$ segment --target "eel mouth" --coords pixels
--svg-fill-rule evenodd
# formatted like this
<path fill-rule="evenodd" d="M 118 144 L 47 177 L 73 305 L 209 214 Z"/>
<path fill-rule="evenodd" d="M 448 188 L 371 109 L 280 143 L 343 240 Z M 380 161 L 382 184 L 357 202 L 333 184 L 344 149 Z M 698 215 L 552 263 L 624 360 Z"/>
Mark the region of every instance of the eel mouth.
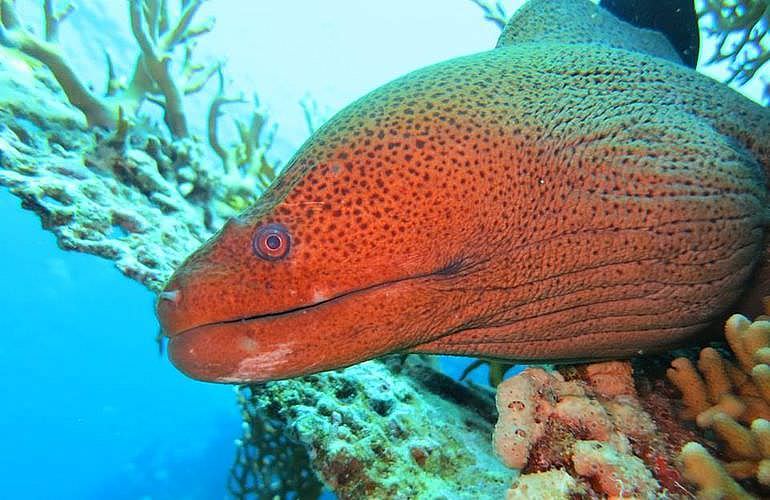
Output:
<path fill-rule="evenodd" d="M 176 339 L 192 332 L 199 332 L 229 325 L 243 324 L 244 326 L 263 321 L 278 320 L 294 316 L 324 307 L 330 306 L 360 295 L 366 295 L 377 292 L 395 285 L 419 280 L 442 274 L 443 270 L 427 273 L 419 274 L 382 282 L 340 293 L 331 297 L 307 304 L 300 305 L 282 310 L 242 316 L 234 318 L 213 321 L 192 326 L 176 331 L 163 330 L 163 335 L 169 339 Z"/>
<path fill-rule="evenodd" d="M 405 347 L 410 340 L 382 333 L 394 322 L 402 318 L 398 308 L 386 306 L 392 303 L 407 304 L 424 299 L 432 283 L 451 274 L 442 268 L 441 270 L 410 275 L 363 286 L 328 297 L 276 311 L 264 312 L 200 323 L 192 326 L 188 324 L 164 334 L 169 339 L 168 352 L 171 362 L 183 373 L 197 380 L 224 383 L 259 382 L 284 379 L 351 365 Z"/>
<path fill-rule="evenodd" d="M 341 301 L 345 298 L 362 292 L 383 286 L 387 286 L 387 284 L 378 284 L 370 287 L 360 289 L 356 289 L 322 300 L 308 304 L 298 306 L 284 310 L 251 315 L 247 315 L 240 317 L 209 322 L 197 325 L 175 332 L 164 332 L 164 335 L 169 338 L 177 338 L 193 331 L 198 331 L 215 327 L 238 323 L 245 324 L 256 322 L 262 320 L 277 319 L 313 309 L 337 301 Z"/>

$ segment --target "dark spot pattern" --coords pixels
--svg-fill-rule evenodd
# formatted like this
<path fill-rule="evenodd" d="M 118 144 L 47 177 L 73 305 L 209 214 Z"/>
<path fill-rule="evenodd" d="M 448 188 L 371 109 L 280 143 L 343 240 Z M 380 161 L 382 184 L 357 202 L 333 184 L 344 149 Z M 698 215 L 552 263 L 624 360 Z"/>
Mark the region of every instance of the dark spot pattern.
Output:
<path fill-rule="evenodd" d="M 765 168 L 770 164 L 770 122 L 767 111 L 722 85 L 672 61 L 633 50 L 594 43 L 556 43 L 517 43 L 421 69 L 380 87 L 337 114 L 307 141 L 266 196 L 187 263 L 202 291 L 196 305 L 205 311 L 212 296 L 218 300 L 214 316 L 233 318 L 288 310 L 332 297 L 345 296 L 314 314 L 312 326 L 288 333 L 276 322 L 265 336 L 297 341 L 310 367 L 348 364 L 396 350 L 439 352 L 520 359 L 568 359 L 621 356 L 669 345 L 705 327 L 741 296 L 762 257 L 768 202 Z M 255 262 L 248 248 L 248 232 L 265 223 L 283 224 L 292 236 L 292 255 L 280 263 Z"/>

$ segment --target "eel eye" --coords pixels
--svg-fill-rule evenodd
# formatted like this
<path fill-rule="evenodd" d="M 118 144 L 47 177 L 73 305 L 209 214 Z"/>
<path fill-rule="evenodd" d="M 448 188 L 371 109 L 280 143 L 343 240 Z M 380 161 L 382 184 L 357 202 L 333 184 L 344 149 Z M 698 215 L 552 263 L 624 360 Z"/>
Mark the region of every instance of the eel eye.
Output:
<path fill-rule="evenodd" d="M 272 223 L 261 226 L 256 232 L 253 239 L 253 249 L 256 255 L 263 259 L 272 261 L 281 259 L 288 254 L 290 247 L 290 237 L 288 231 L 282 224 Z"/>

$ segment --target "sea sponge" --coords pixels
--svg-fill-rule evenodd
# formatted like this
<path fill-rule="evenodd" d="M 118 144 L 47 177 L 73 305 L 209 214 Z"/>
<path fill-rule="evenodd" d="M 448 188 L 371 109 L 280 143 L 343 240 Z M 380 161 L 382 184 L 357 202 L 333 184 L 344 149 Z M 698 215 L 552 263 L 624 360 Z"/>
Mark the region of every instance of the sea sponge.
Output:
<path fill-rule="evenodd" d="M 554 469 L 549 471 L 527 474 L 519 477 L 508 491 L 506 496 L 506 500 L 526 500 L 534 498 L 539 498 L 545 500 L 569 500 L 576 497 L 580 497 L 586 494 L 586 488 L 568 473 L 562 469 Z"/>
<path fill-rule="evenodd" d="M 681 455 L 685 477 L 699 485 L 704 496 L 717 487 L 739 495 L 748 495 L 739 484 L 730 479 L 754 479 L 761 485 L 770 486 L 770 396 L 770 367 L 767 363 L 770 350 L 770 321 L 760 320 L 752 322 L 742 315 L 732 315 L 725 324 L 725 336 L 737 362 L 727 359 L 714 348 L 705 348 L 700 353 L 696 369 L 687 358 L 676 358 L 667 373 L 669 379 L 681 392 L 685 407 L 681 413 L 683 419 L 694 420 L 699 427 L 714 434 L 722 443 L 722 460 L 718 461 L 702 446 L 689 442 L 683 449 Z"/>
<path fill-rule="evenodd" d="M 494 434 L 495 450 L 505 464 L 522 470 L 523 474 L 512 486 L 508 493 L 508 498 L 523 498 L 546 483 L 546 477 L 554 479 L 552 485 L 558 485 L 552 498 L 568 498 L 572 495 L 629 496 L 651 498 L 670 492 L 678 478 L 665 455 L 656 425 L 637 397 L 631 363 L 615 361 L 578 367 L 565 367 L 562 373 L 531 367 L 498 385 L 496 401 L 499 415 Z"/>
<path fill-rule="evenodd" d="M 573 461 L 576 472 L 581 476 L 594 480 L 602 493 L 614 497 L 621 497 L 632 496 L 636 498 L 654 498 L 654 492 L 660 490 L 660 486 L 640 458 L 628 454 L 627 450 L 622 452 L 610 444 L 599 441 L 577 441 L 573 450 Z"/>

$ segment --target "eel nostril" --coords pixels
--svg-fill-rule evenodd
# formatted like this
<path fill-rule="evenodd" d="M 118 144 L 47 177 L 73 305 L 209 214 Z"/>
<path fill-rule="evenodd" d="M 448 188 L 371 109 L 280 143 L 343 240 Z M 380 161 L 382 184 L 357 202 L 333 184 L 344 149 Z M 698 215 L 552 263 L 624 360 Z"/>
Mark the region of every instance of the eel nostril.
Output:
<path fill-rule="evenodd" d="M 164 291 L 159 294 L 159 299 L 162 300 L 169 301 L 175 304 L 179 303 L 180 294 L 179 290 L 172 290 L 168 291 Z"/>

